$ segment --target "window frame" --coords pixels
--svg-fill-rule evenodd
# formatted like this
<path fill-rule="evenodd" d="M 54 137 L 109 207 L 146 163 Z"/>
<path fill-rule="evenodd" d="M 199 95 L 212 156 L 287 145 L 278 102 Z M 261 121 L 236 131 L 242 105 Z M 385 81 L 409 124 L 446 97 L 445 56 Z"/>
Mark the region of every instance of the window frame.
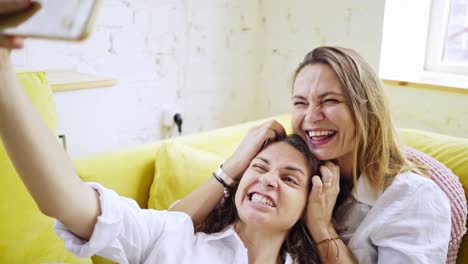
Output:
<path fill-rule="evenodd" d="M 424 65 L 424 71 L 442 72 L 458 74 L 468 74 L 468 63 L 445 62 L 442 60 L 444 47 L 445 37 L 447 32 L 447 28 L 452 0 L 447 1 L 433 0 L 431 4 L 427 42 L 426 53 Z"/>

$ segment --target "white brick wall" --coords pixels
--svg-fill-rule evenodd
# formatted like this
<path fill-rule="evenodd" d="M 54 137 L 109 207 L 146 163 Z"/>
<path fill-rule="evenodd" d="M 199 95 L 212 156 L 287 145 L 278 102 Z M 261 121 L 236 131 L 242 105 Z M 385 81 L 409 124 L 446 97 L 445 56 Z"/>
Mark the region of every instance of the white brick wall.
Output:
<path fill-rule="evenodd" d="M 159 140 L 161 133 L 159 121 L 161 106 L 165 104 L 177 104 L 184 110 L 183 134 L 188 134 L 261 117 L 262 110 L 255 109 L 256 79 L 255 73 L 257 40 L 256 30 L 257 2 L 252 0 L 234 1 L 206 0 L 202 1 L 122 0 L 105 0 L 90 38 L 82 43 L 75 43 L 28 40 L 25 49 L 12 55 L 16 65 L 44 69 L 73 69 L 83 72 L 118 78 L 118 85 L 111 88 L 104 88 L 55 93 L 59 122 L 59 132 L 67 135 L 69 152 L 74 157 Z"/>
<path fill-rule="evenodd" d="M 262 0 L 105 0 L 90 39 L 82 43 L 70 43 L 28 40 L 25 49 L 12 55 L 16 65 L 46 69 L 75 69 L 82 72 L 115 77 L 120 82 L 115 87 L 55 93 L 59 122 L 59 132 L 67 135 L 69 151 L 72 156 L 81 156 L 158 140 L 161 136 L 159 121 L 161 106 L 165 104 L 177 104 L 184 110 L 184 135 L 264 117 L 288 111 L 290 97 L 288 83 L 291 71 L 307 51 L 320 44 L 335 44 L 350 45 L 365 53 L 372 62 L 379 60 L 381 30 L 377 29 L 383 18 L 383 1 L 368 0 L 343 2 L 339 1 L 326 2 L 317 0 L 266 1 Z"/>

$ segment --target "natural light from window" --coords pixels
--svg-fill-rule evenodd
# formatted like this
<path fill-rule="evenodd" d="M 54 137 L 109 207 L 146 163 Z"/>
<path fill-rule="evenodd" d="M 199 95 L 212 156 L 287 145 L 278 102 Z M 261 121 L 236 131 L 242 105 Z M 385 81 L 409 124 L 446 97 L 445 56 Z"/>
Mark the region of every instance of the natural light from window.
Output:
<path fill-rule="evenodd" d="M 466 0 L 452 0 L 451 2 L 448 22 L 446 27 L 447 29 L 447 33 L 445 38 L 444 45 L 442 60 L 443 62 L 454 63 L 463 63 L 468 64 L 468 4 Z"/>
<path fill-rule="evenodd" d="M 393 0 L 385 2 L 385 12 L 379 73 L 382 79 L 389 80 L 468 89 L 468 0 Z"/>
<path fill-rule="evenodd" d="M 435 0 L 432 4 L 431 10 L 427 48 L 427 55 L 425 65 L 425 69 L 433 71 L 438 71 L 459 74 L 468 74 L 468 2 L 464 0 L 439 1 Z"/>

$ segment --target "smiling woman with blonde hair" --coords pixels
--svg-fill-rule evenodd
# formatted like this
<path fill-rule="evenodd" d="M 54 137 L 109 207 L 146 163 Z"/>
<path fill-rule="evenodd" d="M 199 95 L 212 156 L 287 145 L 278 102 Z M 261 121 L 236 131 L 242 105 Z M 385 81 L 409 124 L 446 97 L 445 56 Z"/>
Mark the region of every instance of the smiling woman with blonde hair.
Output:
<path fill-rule="evenodd" d="M 298 82 L 297 78 L 303 69 L 308 70 L 311 65 L 327 65 L 333 70 L 339 83 L 344 88 L 341 97 L 349 107 L 352 122 L 355 129 L 354 140 L 351 167 L 347 174 L 352 175 L 355 185 L 360 174 L 365 174 L 369 180 L 375 192 L 382 192 L 392 181 L 395 176 L 404 171 L 411 171 L 424 175 L 424 166 L 412 162 L 407 159 L 400 147 L 400 143 L 390 113 L 389 108 L 381 82 L 373 72 L 369 64 L 364 61 L 361 56 L 352 50 L 336 47 L 318 48 L 306 55 L 303 61 L 295 71 L 293 79 Z M 294 128 L 298 127 L 305 113 L 303 105 L 305 98 L 295 93 L 293 97 L 294 110 L 293 108 Z M 315 148 L 311 145 L 311 149 L 316 155 L 320 155 L 320 149 L 326 148 Z M 296 130 L 302 137 L 306 137 L 303 129 Z M 345 169 L 341 165 L 341 170 Z"/>

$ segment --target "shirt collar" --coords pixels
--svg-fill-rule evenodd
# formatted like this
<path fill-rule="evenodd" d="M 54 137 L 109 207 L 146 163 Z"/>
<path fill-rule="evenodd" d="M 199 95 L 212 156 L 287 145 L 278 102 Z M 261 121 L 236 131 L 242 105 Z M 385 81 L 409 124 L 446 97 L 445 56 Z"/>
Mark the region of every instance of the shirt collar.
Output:
<path fill-rule="evenodd" d="M 234 225 L 232 224 L 226 227 L 221 231 L 217 233 L 213 233 L 205 239 L 210 240 L 219 240 L 228 237 L 232 236 L 238 238 L 240 241 L 240 239 L 237 233 L 234 228 Z"/>
<path fill-rule="evenodd" d="M 369 179 L 366 175 L 361 175 L 357 181 L 357 185 L 354 190 L 353 193 L 354 198 L 358 201 L 362 203 L 366 204 L 370 206 L 374 206 L 375 203 L 381 194 L 381 192 L 377 193 L 373 190 L 372 186 Z"/>
<path fill-rule="evenodd" d="M 238 235 L 234 228 L 234 224 L 232 224 L 228 226 L 223 230 L 217 233 L 213 233 L 205 239 L 210 240 L 219 240 L 232 236 L 236 238 L 241 242 L 243 242 L 242 241 Z M 285 260 L 284 264 L 293 264 L 293 260 L 292 258 L 288 252 L 286 252 L 284 258 L 285 256 Z"/>

